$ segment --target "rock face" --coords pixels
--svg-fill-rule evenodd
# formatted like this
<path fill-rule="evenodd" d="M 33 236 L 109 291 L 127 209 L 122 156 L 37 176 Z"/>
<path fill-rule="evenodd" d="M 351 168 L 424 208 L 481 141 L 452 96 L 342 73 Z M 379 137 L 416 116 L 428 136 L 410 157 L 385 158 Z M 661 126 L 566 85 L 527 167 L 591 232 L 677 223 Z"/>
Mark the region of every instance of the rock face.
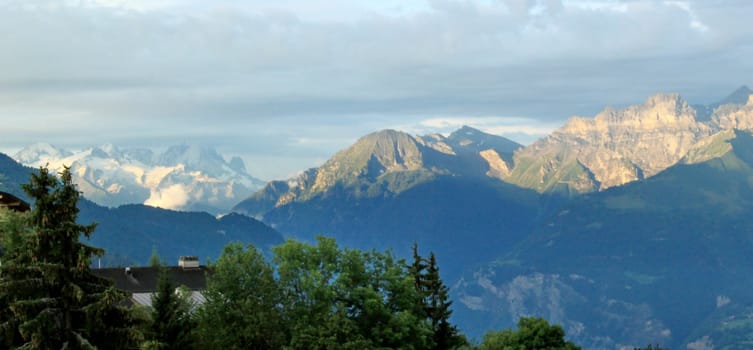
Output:
<path fill-rule="evenodd" d="M 712 121 L 713 125 L 721 129 L 730 129 L 734 128 L 739 129 L 753 129 L 753 94 L 750 94 L 745 104 L 725 104 L 718 107 L 712 115 Z"/>
<path fill-rule="evenodd" d="M 731 129 L 753 129 L 753 98 L 749 89 L 742 87 L 719 103 L 703 108 L 712 110 L 710 120 L 700 118 L 698 110 L 690 105 L 677 94 L 657 94 L 647 99 L 643 104 L 619 109 L 608 107 L 593 118 L 572 117 L 564 126 L 545 138 L 516 152 L 514 158 L 515 167 L 505 179 L 514 184 L 544 192 L 582 193 L 605 189 L 653 176 L 678 162 L 700 140 L 722 130 Z"/>
<path fill-rule="evenodd" d="M 263 183 L 247 173 L 241 159 L 234 159 L 229 163 L 212 148 L 183 145 L 170 147 L 164 153 L 156 154 L 148 149 L 121 149 L 113 145 L 94 146 L 78 152 L 62 150 L 46 144 L 36 144 L 25 148 L 14 157 L 24 165 L 35 167 L 48 164 L 51 169 L 61 170 L 64 165 L 70 166 L 75 181 L 86 197 L 101 205 L 112 206 L 127 204 L 145 204 L 168 209 L 206 211 L 213 213 L 225 212 L 233 205 L 261 187 Z"/>

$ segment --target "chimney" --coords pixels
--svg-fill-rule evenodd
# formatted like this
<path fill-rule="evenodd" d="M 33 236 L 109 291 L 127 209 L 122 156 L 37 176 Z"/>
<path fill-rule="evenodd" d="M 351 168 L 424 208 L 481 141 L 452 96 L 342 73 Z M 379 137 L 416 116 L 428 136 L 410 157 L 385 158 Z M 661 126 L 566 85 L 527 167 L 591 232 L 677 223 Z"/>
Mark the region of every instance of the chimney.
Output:
<path fill-rule="evenodd" d="M 199 260 L 197 256 L 180 256 L 178 266 L 184 269 L 188 269 L 199 268 Z"/>

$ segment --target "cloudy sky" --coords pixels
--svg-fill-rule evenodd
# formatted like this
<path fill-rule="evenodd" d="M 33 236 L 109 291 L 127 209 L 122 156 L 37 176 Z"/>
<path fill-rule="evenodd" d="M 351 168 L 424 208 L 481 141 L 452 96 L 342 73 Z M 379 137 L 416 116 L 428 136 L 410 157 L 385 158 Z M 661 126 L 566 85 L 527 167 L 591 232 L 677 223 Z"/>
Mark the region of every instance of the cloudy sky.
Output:
<path fill-rule="evenodd" d="M 284 178 L 304 168 L 316 166 L 366 133 L 389 127 L 415 133 L 446 132 L 465 124 L 527 143 L 561 125 L 570 115 L 592 116 L 606 105 L 636 104 L 655 92 L 679 92 L 692 103 L 712 103 L 740 86 L 753 84 L 753 0 L 648 1 L 588 0 L 101 0 L 0 0 L 0 117 L 3 133 L 0 149 L 9 152 L 38 140 L 73 149 L 101 143 L 159 148 L 178 143 L 212 145 L 226 155 L 242 155 L 251 173 L 264 179 Z"/>

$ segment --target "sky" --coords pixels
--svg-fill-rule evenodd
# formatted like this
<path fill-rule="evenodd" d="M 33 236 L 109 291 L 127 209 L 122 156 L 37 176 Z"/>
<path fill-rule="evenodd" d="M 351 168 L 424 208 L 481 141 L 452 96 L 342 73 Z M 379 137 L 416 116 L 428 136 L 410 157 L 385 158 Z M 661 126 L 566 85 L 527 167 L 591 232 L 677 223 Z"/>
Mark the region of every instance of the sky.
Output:
<path fill-rule="evenodd" d="M 465 124 L 527 144 L 562 125 L 571 115 L 592 116 L 608 105 L 619 106 L 642 103 L 651 94 L 676 91 L 691 103 L 707 104 L 721 99 L 742 85 L 753 86 L 753 0 L 650 1 L 626 0 L 212 0 L 0 0 L 0 120 L 3 132 L 0 151 L 11 152 L 38 141 L 73 150 L 100 144 L 161 149 L 174 144 L 211 145 L 227 156 L 242 156 L 250 173 L 265 180 L 287 178 L 304 169 L 318 165 L 365 134 L 387 128 L 418 134 L 447 133 Z"/>

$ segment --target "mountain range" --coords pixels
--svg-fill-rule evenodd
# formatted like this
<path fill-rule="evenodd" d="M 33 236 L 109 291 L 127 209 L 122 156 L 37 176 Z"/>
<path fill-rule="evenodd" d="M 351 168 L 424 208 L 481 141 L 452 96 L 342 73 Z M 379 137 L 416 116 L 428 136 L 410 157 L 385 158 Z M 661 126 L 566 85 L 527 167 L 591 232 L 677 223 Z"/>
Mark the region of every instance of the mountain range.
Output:
<path fill-rule="evenodd" d="M 180 255 L 198 255 L 202 261 L 218 258 L 224 246 L 231 242 L 241 242 L 253 245 L 268 253 L 271 247 L 283 242 L 283 237 L 279 232 L 256 220 L 243 215 L 229 214 L 218 218 L 205 212 L 182 212 L 154 207 L 141 204 L 130 204 L 111 208 L 99 205 L 83 197 L 79 202 L 79 222 L 84 224 L 97 223 L 97 228 L 88 243 L 105 249 L 106 255 L 92 262 L 97 266 L 137 266 L 147 264 L 151 255 L 155 253 L 168 264 L 176 264 Z M 0 153 L 0 190 L 11 193 L 30 202 L 30 200 L 20 188 L 20 184 L 28 183 L 30 176 L 36 169 L 23 166 L 5 154 Z"/>
<path fill-rule="evenodd" d="M 136 204 L 107 209 L 84 200 L 81 219 L 99 221 L 101 243 L 115 254 L 143 260 L 153 246 L 174 256 L 198 246 L 213 251 L 225 241 L 239 239 L 266 247 L 281 241 L 281 235 L 312 241 L 319 234 L 335 237 L 342 245 L 363 249 L 389 249 L 406 258 L 414 241 L 422 252 L 436 253 L 445 282 L 452 286 L 454 319 L 466 334 L 478 338 L 485 330 L 512 327 L 520 316 L 542 316 L 564 327 L 569 338 L 589 349 L 630 349 L 652 343 L 683 349 L 745 348 L 753 339 L 753 224 L 748 214 L 753 208 L 753 90 L 744 87 L 710 105 L 692 104 L 676 94 L 656 94 L 637 106 L 609 107 L 591 118 L 573 117 L 550 135 L 528 146 L 466 126 L 448 135 L 413 135 L 389 129 L 366 135 L 322 164 L 293 178 L 270 182 L 241 201 L 235 191 L 226 203 L 236 199 L 232 214 L 218 219 L 208 214 L 176 212 Z M 245 174 L 239 161 L 227 162 L 213 151 L 182 146 L 158 155 L 145 151 L 121 151 L 109 146 L 93 148 L 78 155 L 45 146 L 15 156 L 31 164 L 49 159 L 83 159 L 73 170 L 83 179 L 81 187 L 88 198 L 86 186 L 94 188 L 93 197 L 128 181 L 162 185 L 148 188 L 146 202 L 157 192 L 170 200 L 183 198 L 165 190 L 172 186 L 199 181 L 190 174 L 228 180 L 229 169 Z M 0 158 L 0 184 L 14 189 L 22 170 Z M 201 202 L 202 187 L 183 187 L 195 204 Z M 163 167 L 181 176 L 156 176 Z M 215 159 L 202 165 L 190 159 Z M 127 249 L 127 242 L 138 242 L 138 248 Z"/>
<path fill-rule="evenodd" d="M 563 127 L 528 147 L 466 126 L 448 136 L 436 135 L 418 136 L 390 130 L 369 134 L 335 155 L 321 167 L 310 169 L 294 179 L 272 182 L 235 207 L 235 211 L 256 217 L 288 235 L 311 240 L 317 233 L 333 236 L 345 244 L 361 248 L 392 248 L 405 257 L 413 241 L 438 255 L 445 278 L 453 283 L 457 322 L 473 337 L 485 329 L 511 327 L 520 316 L 540 315 L 564 326 L 569 336 L 589 349 L 622 348 L 658 343 L 674 348 L 706 349 L 745 345 L 753 327 L 753 298 L 746 295 L 753 283 L 753 226 L 746 214 L 753 209 L 753 107 L 752 91 L 744 86 L 730 96 L 707 106 L 692 105 L 676 94 L 656 94 L 639 105 L 620 108 L 608 107 L 593 118 L 573 117 Z"/>
<path fill-rule="evenodd" d="M 162 153 L 156 153 L 149 149 L 122 149 L 109 144 L 73 152 L 42 143 L 26 146 L 13 157 L 24 165 L 35 167 L 47 165 L 58 172 L 64 166 L 70 166 L 75 182 L 87 198 L 101 205 L 114 207 L 125 204 L 139 203 L 167 209 L 197 211 L 206 211 L 214 214 L 227 212 L 232 206 L 261 187 L 265 183 L 248 174 L 243 161 L 238 156 L 227 161 L 211 147 L 180 145 L 170 147 Z"/>

